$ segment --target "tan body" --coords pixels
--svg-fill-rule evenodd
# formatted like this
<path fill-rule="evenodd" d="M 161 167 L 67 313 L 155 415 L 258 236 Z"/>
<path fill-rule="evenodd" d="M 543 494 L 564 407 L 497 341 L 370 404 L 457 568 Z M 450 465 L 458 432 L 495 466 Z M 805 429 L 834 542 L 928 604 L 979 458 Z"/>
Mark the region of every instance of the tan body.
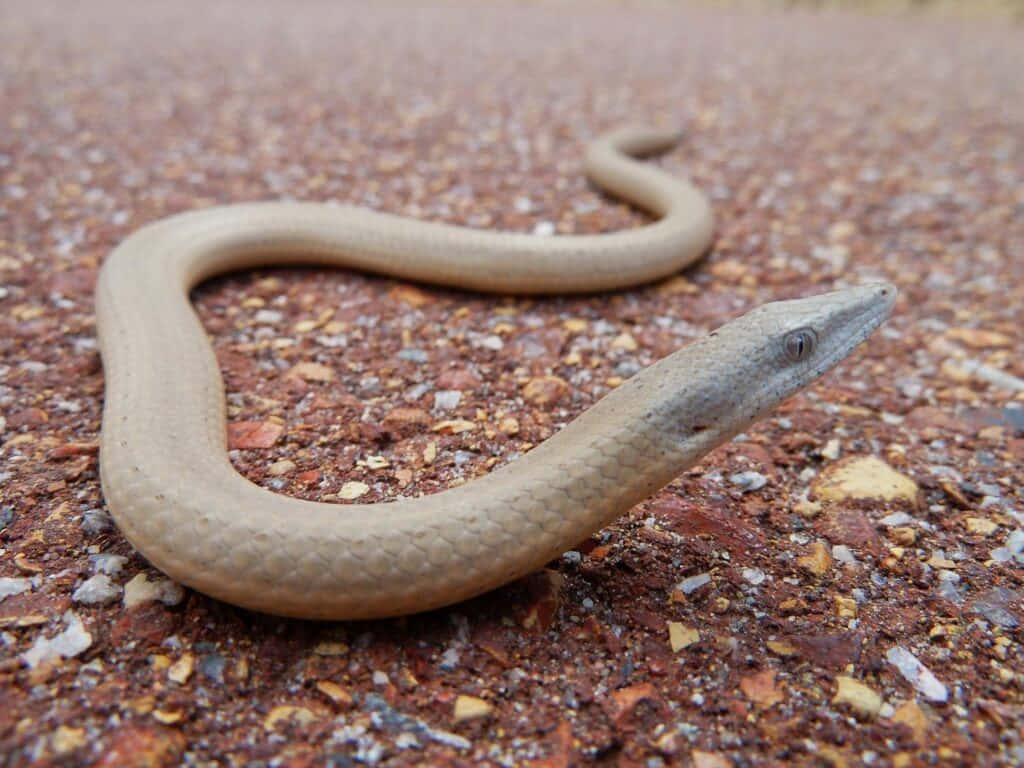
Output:
<path fill-rule="evenodd" d="M 204 278 L 228 271 L 265 264 L 314 263 L 354 267 L 416 280 L 497 292 L 589 291 L 628 286 L 670 274 L 699 257 L 711 241 L 712 219 L 707 201 L 693 186 L 620 154 L 642 154 L 672 146 L 674 135 L 633 128 L 599 140 L 587 150 L 587 174 L 599 185 L 662 217 L 653 225 L 621 233 L 550 238 L 476 231 L 340 206 L 303 203 L 247 204 L 181 214 L 136 232 L 109 256 L 97 286 L 97 317 L 107 386 L 100 457 L 104 495 L 117 524 L 137 549 L 168 575 L 207 594 L 257 611 L 320 619 L 369 618 L 421 611 L 465 599 L 532 571 L 629 509 L 846 354 L 884 318 L 896 292 L 889 286 L 869 286 L 805 300 L 766 305 L 638 374 L 543 444 L 488 476 L 432 496 L 380 504 L 342 506 L 291 499 L 266 490 L 239 476 L 227 459 L 223 388 L 217 362 L 187 295 Z M 779 362 L 794 347 L 792 331 L 811 329 L 817 348 L 810 360 Z"/>

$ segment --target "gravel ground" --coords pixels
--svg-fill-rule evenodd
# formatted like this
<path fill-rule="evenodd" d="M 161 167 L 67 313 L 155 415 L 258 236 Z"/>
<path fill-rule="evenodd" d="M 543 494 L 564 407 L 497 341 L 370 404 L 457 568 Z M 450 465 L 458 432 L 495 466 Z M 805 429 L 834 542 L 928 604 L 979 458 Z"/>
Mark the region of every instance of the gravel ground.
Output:
<path fill-rule="evenodd" d="M 669 765 L 998 765 L 1024 762 L 1024 494 L 1024 54 L 1020 27 L 987 20 L 655 8 L 446 6 L 436 11 L 317 3 L 0 3 L 0 754 L 5 765 Z M 643 224 L 644 216 L 591 190 L 579 173 L 580 147 L 599 131 L 635 120 L 688 126 L 686 143 L 655 163 L 692 179 L 713 198 L 719 231 L 711 254 L 683 275 L 640 291 L 567 299 L 488 298 L 337 271 L 274 269 L 211 281 L 195 293 L 227 379 L 233 462 L 256 483 L 307 499 L 372 500 L 428 492 L 466 480 L 535 445 L 636 370 L 755 304 L 884 277 L 903 291 L 892 320 L 820 383 L 620 520 L 530 578 L 450 609 L 394 621 L 323 625 L 249 614 L 170 584 L 121 538 L 105 511 L 96 465 L 104 377 L 95 344 L 92 287 L 104 255 L 133 229 L 174 212 L 226 202 L 283 198 L 333 200 L 469 226 L 555 233 L 604 231 Z"/>

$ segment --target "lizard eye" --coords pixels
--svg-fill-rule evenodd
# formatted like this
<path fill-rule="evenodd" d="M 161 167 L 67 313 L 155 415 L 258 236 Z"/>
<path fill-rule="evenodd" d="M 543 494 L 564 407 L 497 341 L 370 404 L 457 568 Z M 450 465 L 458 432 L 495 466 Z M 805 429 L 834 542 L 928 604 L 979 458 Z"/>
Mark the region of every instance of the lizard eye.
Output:
<path fill-rule="evenodd" d="M 814 331 L 809 328 L 801 328 L 789 333 L 784 337 L 783 346 L 786 354 L 789 359 L 794 362 L 799 362 L 807 360 L 813 353 L 817 343 L 817 337 Z"/>

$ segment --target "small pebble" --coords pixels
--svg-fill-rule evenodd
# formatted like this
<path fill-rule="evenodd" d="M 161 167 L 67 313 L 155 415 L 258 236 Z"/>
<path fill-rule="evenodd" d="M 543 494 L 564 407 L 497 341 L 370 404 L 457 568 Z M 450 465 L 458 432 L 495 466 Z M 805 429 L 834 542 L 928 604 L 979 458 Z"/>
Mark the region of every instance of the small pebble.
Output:
<path fill-rule="evenodd" d="M 167 675 L 168 679 L 177 684 L 184 685 L 192 675 L 195 667 L 195 656 L 191 653 L 184 653 L 180 658 L 168 667 Z"/>
<path fill-rule="evenodd" d="M 692 626 L 684 624 L 680 622 L 668 622 L 669 640 L 671 650 L 675 653 L 699 641 L 700 637 L 698 630 Z"/>
<path fill-rule="evenodd" d="M 364 483 L 357 481 L 349 481 L 342 485 L 338 493 L 338 497 L 344 500 L 353 500 L 366 494 L 369 490 L 369 486 Z"/>
<path fill-rule="evenodd" d="M 762 474 L 754 471 L 744 471 L 746 472 L 736 473 L 729 476 L 729 481 L 734 485 L 738 487 L 745 493 L 759 490 L 767 484 L 768 478 Z"/>
<path fill-rule="evenodd" d="M 1021 624 L 1015 613 L 1024 612 L 1024 593 L 1004 587 L 996 587 L 982 593 L 973 599 L 970 606 L 972 610 L 994 624 L 1006 630 L 1014 630 Z"/>
<path fill-rule="evenodd" d="M 401 359 L 419 364 L 422 364 L 428 362 L 429 358 L 428 354 L 423 350 L 416 348 L 404 348 L 398 352 L 398 357 Z"/>
<path fill-rule="evenodd" d="M 493 705 L 486 701 L 476 697 L 464 695 L 460 695 L 456 699 L 453 712 L 453 723 L 460 723 L 468 720 L 477 719 L 489 716 L 494 710 Z"/>
<path fill-rule="evenodd" d="M 711 574 L 705 572 L 687 578 L 683 580 L 678 584 L 677 588 L 685 594 L 690 595 L 698 589 L 711 581 Z"/>
<path fill-rule="evenodd" d="M 833 704 L 847 704 L 859 715 L 866 718 L 871 718 L 877 715 L 883 704 L 881 696 L 867 685 L 853 678 L 846 676 L 840 676 L 836 678 L 837 690 L 832 700 Z"/>
<path fill-rule="evenodd" d="M 894 646 L 887 651 L 886 658 L 903 676 L 912 686 L 928 700 L 939 703 L 945 703 L 949 697 L 945 686 L 935 677 L 933 673 L 918 660 L 911 652 L 899 646 Z"/>
<path fill-rule="evenodd" d="M 501 337 L 492 334 L 480 339 L 477 345 L 478 347 L 495 351 L 501 351 L 504 347 L 504 342 Z"/>
<path fill-rule="evenodd" d="M 27 578 L 5 577 L 0 577 L 0 601 L 9 596 L 23 593 L 31 589 L 31 580 Z"/>
<path fill-rule="evenodd" d="M 124 566 L 128 561 L 128 557 L 106 553 L 91 556 L 94 570 L 98 573 L 102 573 L 113 576 L 120 574 Z"/>
<path fill-rule="evenodd" d="M 463 393 L 457 390 L 442 390 L 434 393 L 434 409 L 440 411 L 450 410 L 458 407 L 462 399 Z"/>
<path fill-rule="evenodd" d="M 253 321 L 255 324 L 274 325 L 280 324 L 284 318 L 284 314 L 280 311 L 274 310 L 261 309 L 254 314 Z"/>
<path fill-rule="evenodd" d="M 852 550 L 846 545 L 835 545 L 832 549 L 832 554 L 835 560 L 845 565 L 855 565 L 858 561 Z"/>
<path fill-rule="evenodd" d="M 113 520 L 107 512 L 102 510 L 94 509 L 83 512 L 82 527 L 83 531 L 90 536 L 95 536 L 114 528 Z"/>
<path fill-rule="evenodd" d="M 115 601 L 122 594 L 122 588 L 116 584 L 104 573 L 99 573 L 88 579 L 78 586 L 72 594 L 72 601 L 89 605 L 100 605 Z"/>
<path fill-rule="evenodd" d="M 817 498 L 823 501 L 841 501 L 845 499 L 880 499 L 888 501 L 901 501 L 916 504 L 919 491 L 916 483 L 908 476 L 897 471 L 875 455 L 849 457 L 826 466 L 815 481 L 813 487 Z"/>
<path fill-rule="evenodd" d="M 906 512 L 901 511 L 893 513 L 882 518 L 879 522 L 883 525 L 888 527 L 908 525 L 915 522 L 915 519 Z"/>
<path fill-rule="evenodd" d="M 272 476 L 276 477 L 286 475 L 295 470 L 297 465 L 292 461 L 287 459 L 283 459 L 274 462 L 267 467 L 267 473 Z"/>
<path fill-rule="evenodd" d="M 767 578 L 765 573 L 759 569 L 753 568 L 744 568 L 741 573 L 744 579 L 755 586 L 764 582 Z"/>
<path fill-rule="evenodd" d="M 170 579 L 158 577 L 155 581 L 150 581 L 146 574 L 140 572 L 123 587 L 123 604 L 126 609 L 130 609 L 142 603 L 150 601 L 158 601 L 169 606 L 178 605 L 184 598 L 184 589 L 178 584 Z"/>
<path fill-rule="evenodd" d="M 66 629 L 50 639 L 44 636 L 37 637 L 31 648 L 23 654 L 22 658 L 29 667 L 33 668 L 43 663 L 61 658 L 72 658 L 87 650 L 92 644 L 92 636 L 85 628 L 79 616 L 70 610 L 64 613 L 63 620 Z"/>
<path fill-rule="evenodd" d="M 224 672 L 227 666 L 227 659 L 223 656 L 219 654 L 211 654 L 201 657 L 199 665 L 199 669 L 205 678 L 219 684 L 224 684 Z"/>

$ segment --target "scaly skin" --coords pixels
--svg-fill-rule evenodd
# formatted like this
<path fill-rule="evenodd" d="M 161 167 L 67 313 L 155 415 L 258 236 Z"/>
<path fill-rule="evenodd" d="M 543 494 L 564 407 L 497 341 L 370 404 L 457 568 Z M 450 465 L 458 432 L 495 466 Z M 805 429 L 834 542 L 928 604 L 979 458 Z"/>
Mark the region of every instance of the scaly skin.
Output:
<path fill-rule="evenodd" d="M 361 619 L 411 613 L 453 603 L 496 587 L 543 565 L 669 482 L 707 453 L 843 358 L 885 318 L 896 291 L 883 283 L 761 307 L 636 375 L 543 444 L 484 478 L 428 497 L 377 504 L 343 506 L 298 500 L 271 493 L 240 476 L 227 461 L 223 387 L 216 359 L 187 297 L 195 283 L 225 271 L 266 264 L 313 263 L 355 267 L 411 279 L 495 292 L 591 291 L 632 285 L 670 274 L 698 258 L 710 242 L 713 221 L 707 201 L 692 185 L 625 157 L 667 148 L 676 137 L 647 129 L 629 129 L 598 140 L 587 151 L 587 173 L 593 181 L 662 217 L 651 226 L 607 235 L 546 238 L 469 230 L 347 207 L 304 203 L 246 204 L 177 215 L 139 230 L 115 250 L 104 265 L 96 290 L 97 319 L 107 386 L 99 463 L 106 502 L 119 527 L 136 548 L 167 575 L 209 595 L 257 611 L 316 619 Z"/>

